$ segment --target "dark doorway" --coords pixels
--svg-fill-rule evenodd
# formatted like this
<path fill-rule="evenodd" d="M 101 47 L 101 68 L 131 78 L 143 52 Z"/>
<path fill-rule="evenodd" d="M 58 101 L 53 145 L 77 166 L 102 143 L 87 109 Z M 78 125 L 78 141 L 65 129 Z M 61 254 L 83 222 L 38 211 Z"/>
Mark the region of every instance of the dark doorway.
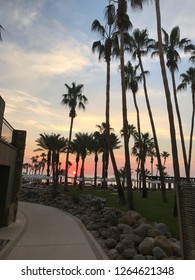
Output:
<path fill-rule="evenodd" d="M 6 202 L 8 187 L 9 180 L 10 166 L 8 166 L 0 165 L 0 226 L 3 226 L 4 224 L 5 214 Z"/>

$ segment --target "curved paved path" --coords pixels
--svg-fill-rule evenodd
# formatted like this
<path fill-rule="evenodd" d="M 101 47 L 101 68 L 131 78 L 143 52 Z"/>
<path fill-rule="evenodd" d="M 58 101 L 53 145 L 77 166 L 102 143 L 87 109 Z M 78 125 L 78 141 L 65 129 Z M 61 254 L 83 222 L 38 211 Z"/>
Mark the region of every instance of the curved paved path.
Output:
<path fill-rule="evenodd" d="M 37 204 L 24 202 L 19 202 L 19 208 L 17 221 L 6 228 L 0 228 L 0 238 L 7 238 L 11 240 L 5 248 L 0 253 L 0 259 L 17 260 L 77 260 L 93 260 L 102 259 L 100 260 L 108 259 L 102 249 L 92 235 L 90 234 L 79 220 L 66 212 L 55 208 Z"/>

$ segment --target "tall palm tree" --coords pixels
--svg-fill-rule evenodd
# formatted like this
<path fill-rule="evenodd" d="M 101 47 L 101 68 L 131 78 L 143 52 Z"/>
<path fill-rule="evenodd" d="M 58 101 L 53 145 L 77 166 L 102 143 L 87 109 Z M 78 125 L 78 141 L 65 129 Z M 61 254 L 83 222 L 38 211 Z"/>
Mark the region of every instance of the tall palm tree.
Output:
<path fill-rule="evenodd" d="M 175 186 L 180 180 L 180 174 L 179 161 L 177 143 L 176 136 L 175 123 L 173 109 L 170 90 L 166 71 L 164 56 L 162 37 L 162 35 L 161 30 L 162 32 L 161 21 L 160 0 L 155 0 L 156 19 L 157 25 L 158 46 L 159 50 L 159 55 L 161 70 L 165 94 L 167 108 L 169 124 L 169 128 L 170 134 L 171 144 L 173 163 Z M 176 210 L 179 210 L 178 200 L 179 198 L 178 189 L 176 186 L 175 191 L 175 199 L 173 215 L 177 216 L 178 211 Z M 179 222 L 179 226 L 181 229 L 181 225 Z"/>
<path fill-rule="evenodd" d="M 106 108 L 105 112 L 106 120 L 106 130 L 108 135 L 109 133 L 110 119 L 110 69 L 111 57 L 117 55 L 119 50 L 118 45 L 117 35 L 116 34 L 117 28 L 115 20 L 116 18 L 115 6 L 111 4 L 107 6 L 106 5 L 105 14 L 106 24 L 105 26 L 101 25 L 101 24 L 97 19 L 93 21 L 91 28 L 91 30 L 95 32 L 101 37 L 100 40 L 93 42 L 92 49 L 93 52 L 98 52 L 98 56 L 99 60 L 104 59 L 106 63 L 106 69 L 107 67 L 106 76 Z"/>
<path fill-rule="evenodd" d="M 68 183 L 68 171 L 69 153 L 71 140 L 72 136 L 73 122 L 75 117 L 77 116 L 76 111 L 77 108 L 85 110 L 85 104 L 86 104 L 88 100 L 86 96 L 82 94 L 83 84 L 81 84 L 75 85 L 77 84 L 73 82 L 71 88 L 69 85 L 65 84 L 66 87 L 69 93 L 63 94 L 63 97 L 61 103 L 70 109 L 69 116 L 71 119 L 69 134 L 68 145 L 66 157 L 65 174 L 65 179 L 64 188 L 67 189 Z"/>
<path fill-rule="evenodd" d="M 124 142 L 125 156 L 125 160 L 127 184 L 128 208 L 130 209 L 134 209 L 134 204 L 132 187 L 131 170 L 130 159 L 130 155 L 128 143 L 128 131 L 127 108 L 127 102 L 126 94 L 125 75 L 124 69 L 125 65 L 124 60 L 125 40 L 125 37 L 129 37 L 127 32 L 132 26 L 127 13 L 127 6 L 128 8 L 127 2 L 130 2 L 131 8 L 140 10 L 143 8 L 143 3 L 148 1 L 146 0 L 128 0 L 130 1 L 124 0 L 114 0 L 111 2 L 117 2 L 117 23 L 120 33 L 120 67 L 121 81 L 122 103 L 123 128 L 124 130 Z"/>
<path fill-rule="evenodd" d="M 127 31 L 131 28 L 132 28 L 132 25 L 127 14 L 127 1 L 125 0 L 118 0 L 117 3 L 118 4 L 117 11 L 117 23 L 120 33 L 120 70 L 121 82 L 122 104 L 122 115 L 123 119 L 124 139 L 125 163 L 126 170 L 127 186 L 127 198 L 128 208 L 130 209 L 134 209 L 133 191 L 132 188 L 131 169 L 130 160 L 130 156 L 128 140 L 128 129 L 127 108 L 126 88 L 125 79 L 125 74 L 124 69 L 125 65 L 124 60 L 125 39 L 125 35 L 127 35 Z"/>
<path fill-rule="evenodd" d="M 194 48 L 194 46 L 189 39 L 185 38 L 180 39 L 180 27 L 176 26 L 171 30 L 170 35 L 163 29 L 162 30 L 164 36 L 163 45 L 164 53 L 166 54 L 167 62 L 167 66 L 169 69 L 171 74 L 173 90 L 174 99 L 176 111 L 179 127 L 183 156 L 186 175 L 187 180 L 189 181 L 189 170 L 188 166 L 186 150 L 184 136 L 181 117 L 179 107 L 177 96 L 177 93 L 175 77 L 175 72 L 179 70 L 178 66 L 178 62 L 180 59 L 180 55 L 178 51 L 178 50 L 182 50 L 186 53 L 192 51 Z M 156 51 L 151 55 L 158 54 L 158 51 Z"/>
<path fill-rule="evenodd" d="M 158 44 L 159 52 L 160 63 L 163 82 L 165 93 L 167 108 L 169 123 L 170 134 L 173 162 L 174 175 L 175 179 L 175 183 L 179 182 L 180 180 L 180 171 L 179 164 L 178 151 L 176 137 L 175 123 L 174 119 L 173 108 L 172 104 L 171 97 L 168 80 L 165 66 L 164 55 L 163 44 L 162 39 L 162 35 L 161 30 L 162 32 L 161 22 L 160 1 L 161 0 L 155 0 L 156 19 L 157 25 Z"/>
<path fill-rule="evenodd" d="M 191 88 L 192 100 L 192 110 L 191 123 L 190 140 L 188 158 L 189 178 L 190 177 L 191 161 L 192 154 L 193 136 L 194 128 L 195 110 L 195 68 L 193 67 L 189 67 L 189 69 L 185 72 L 187 73 L 183 73 L 179 76 L 182 78 L 182 82 L 181 83 L 178 87 L 177 89 L 180 90 L 184 90 L 186 89 L 189 84 Z"/>
<path fill-rule="evenodd" d="M 111 60 L 112 56 L 117 56 L 119 52 L 117 33 L 116 18 L 115 6 L 111 4 L 106 7 L 105 12 L 105 16 L 106 24 L 104 27 L 97 19 L 92 22 L 91 30 L 95 32 L 100 36 L 100 40 L 94 42 L 92 46 L 92 52 L 98 52 L 98 56 L 99 60 L 104 59 L 106 63 L 106 98 L 105 121 L 105 134 L 109 136 L 110 132 L 110 68 Z M 105 138 L 105 149 L 103 156 L 105 161 L 103 164 L 103 168 L 105 168 L 103 171 L 103 178 L 107 178 L 108 169 L 108 165 L 109 155 L 108 148 L 106 148 L 108 144 Z M 105 188 L 105 180 L 103 183 Z"/>
<path fill-rule="evenodd" d="M 142 56 L 146 55 L 149 51 L 155 47 L 155 42 L 154 40 L 149 38 L 147 29 L 142 30 L 136 29 L 133 32 L 132 36 L 130 36 L 129 45 L 129 49 L 132 54 L 133 59 L 139 58 L 138 59 L 140 68 L 143 79 L 143 84 L 145 96 L 146 103 L 149 116 L 153 135 L 154 139 L 157 158 L 160 171 L 161 187 L 162 194 L 162 198 L 164 202 L 167 202 L 166 190 L 164 180 L 161 161 L 160 152 L 157 136 L 156 129 L 153 116 L 149 98 L 147 88 L 146 77 L 142 61 Z"/>

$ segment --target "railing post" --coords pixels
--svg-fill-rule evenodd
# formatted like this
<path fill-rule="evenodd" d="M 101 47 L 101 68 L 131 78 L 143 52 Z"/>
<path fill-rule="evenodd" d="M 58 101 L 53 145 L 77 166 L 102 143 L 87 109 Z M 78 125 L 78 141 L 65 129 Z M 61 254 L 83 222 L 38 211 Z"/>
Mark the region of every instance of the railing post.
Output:
<path fill-rule="evenodd" d="M 0 97 L 0 136 L 1 136 L 3 121 L 3 119 L 5 107 L 5 103 L 1 96 Z"/>

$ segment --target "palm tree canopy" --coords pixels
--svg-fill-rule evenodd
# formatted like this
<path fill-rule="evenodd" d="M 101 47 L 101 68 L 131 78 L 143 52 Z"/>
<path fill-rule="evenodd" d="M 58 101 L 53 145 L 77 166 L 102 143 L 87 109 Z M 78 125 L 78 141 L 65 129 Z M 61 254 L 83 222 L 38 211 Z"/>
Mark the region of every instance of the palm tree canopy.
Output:
<path fill-rule="evenodd" d="M 189 67 L 189 69 L 185 72 L 187 73 L 182 73 L 180 76 L 182 80 L 181 84 L 177 87 L 178 92 L 179 91 L 184 90 L 188 87 L 186 86 L 189 85 L 191 86 L 191 89 L 192 93 L 195 93 L 195 68 L 193 67 Z"/>
<path fill-rule="evenodd" d="M 129 140 L 131 136 L 135 136 L 134 135 L 137 131 L 136 132 L 136 127 L 132 124 L 128 124 L 128 138 Z M 124 129 L 122 128 L 120 132 L 122 137 L 124 136 Z"/>
<path fill-rule="evenodd" d="M 190 42 L 192 41 L 186 38 L 180 38 L 180 28 L 177 26 L 176 26 L 171 30 L 170 35 L 162 28 L 163 36 L 163 48 L 166 55 L 167 61 L 167 66 L 170 70 L 177 71 L 178 69 L 178 61 L 180 61 L 180 55 L 178 50 L 182 50 L 186 53 L 191 51 L 194 50 L 195 46 Z M 152 56 L 153 56 L 159 53 L 158 50 L 154 52 L 153 52 Z M 158 42 L 157 44 L 157 49 L 158 47 Z"/>
<path fill-rule="evenodd" d="M 75 138 L 74 141 L 79 143 L 80 147 L 80 154 L 82 158 L 83 159 L 88 155 L 92 153 L 93 141 L 93 134 L 84 133 L 80 133 L 80 132 L 75 134 Z"/>
<path fill-rule="evenodd" d="M 137 28 L 138 29 L 135 29 L 129 39 L 129 43 L 128 50 L 129 51 L 132 53 L 132 58 L 135 59 L 138 57 L 139 59 L 139 57 L 147 55 L 147 54 L 150 50 L 155 48 L 156 43 L 154 39 L 150 39 L 148 36 L 148 30 L 146 29 L 141 30 Z"/>
<path fill-rule="evenodd" d="M 35 151 L 40 150 L 56 151 L 58 152 L 65 151 L 65 150 L 67 146 L 67 139 L 63 138 L 65 137 L 60 137 L 60 134 L 49 134 L 43 133 L 45 134 L 40 134 L 40 137 L 36 140 L 35 141 L 37 144 L 41 149 L 38 149 Z"/>
<path fill-rule="evenodd" d="M 105 14 L 106 25 L 104 27 L 96 18 L 93 22 L 91 26 L 91 30 L 97 33 L 101 38 L 100 40 L 94 42 L 92 46 L 92 51 L 94 52 L 98 52 L 99 56 L 98 57 L 100 61 L 103 57 L 107 63 L 111 60 L 111 56 L 118 56 L 119 54 L 119 47 L 117 33 L 116 19 L 115 6 L 111 4 L 107 6 L 106 5 Z"/>
<path fill-rule="evenodd" d="M 128 0 L 130 3 L 132 9 L 135 10 L 142 10 L 143 8 L 143 4 L 146 3 L 147 3 L 151 0 Z"/>
<path fill-rule="evenodd" d="M 82 90 L 84 86 L 85 85 L 81 84 L 75 85 L 77 84 L 73 82 L 71 87 L 67 84 L 65 84 L 66 88 L 68 89 L 68 93 L 67 94 L 63 94 L 63 98 L 61 102 L 64 105 L 69 108 L 70 108 L 70 111 L 69 116 L 73 118 L 77 117 L 76 116 L 76 107 L 78 106 L 79 109 L 81 109 L 85 110 L 85 104 L 87 104 L 88 100 L 85 95 L 82 95 Z"/>
<path fill-rule="evenodd" d="M 146 156 L 150 156 L 150 152 L 152 148 L 153 150 L 155 146 L 154 141 L 154 139 L 149 136 L 151 135 L 147 132 L 145 133 L 141 133 L 141 141 L 140 143 L 140 139 L 138 133 L 136 133 L 134 134 L 134 138 L 135 142 L 134 143 L 134 147 L 132 149 L 132 153 L 137 156 L 145 158 Z M 142 151 L 142 154 L 139 152 Z M 141 147 L 140 146 L 141 143 Z"/>
<path fill-rule="evenodd" d="M 129 61 L 128 60 L 127 64 L 124 69 L 125 71 L 125 75 L 126 87 L 131 90 L 134 94 L 136 94 L 138 90 L 138 83 L 142 82 L 143 78 L 143 74 L 137 75 L 137 71 L 139 67 L 139 65 L 133 66 L 131 62 Z M 149 71 L 144 71 L 145 76 L 146 75 L 149 74 Z"/>

